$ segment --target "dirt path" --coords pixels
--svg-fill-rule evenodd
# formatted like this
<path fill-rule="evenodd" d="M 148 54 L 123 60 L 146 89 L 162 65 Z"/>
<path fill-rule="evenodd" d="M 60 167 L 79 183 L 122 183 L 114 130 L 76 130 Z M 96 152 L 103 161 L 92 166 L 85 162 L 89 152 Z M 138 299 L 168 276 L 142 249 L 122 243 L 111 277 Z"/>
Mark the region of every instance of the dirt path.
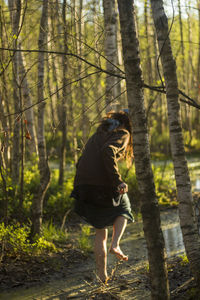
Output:
<path fill-rule="evenodd" d="M 109 299 L 119 299 L 150 300 L 150 289 L 147 271 L 147 253 L 146 244 L 143 235 L 142 225 L 140 221 L 135 223 L 128 225 L 121 244 L 122 250 L 129 255 L 129 262 L 120 262 L 110 253 L 108 257 L 109 272 L 112 278 L 108 286 L 103 285 L 99 283 L 95 275 L 94 268 L 94 261 L 92 253 L 87 259 L 73 265 L 66 269 L 65 276 L 64 278 L 55 279 L 38 286 L 31 287 L 26 289 L 22 288 L 13 289 L 10 291 L 4 292 L 0 294 L 0 300 L 18 300 L 41 299 L 58 299 L 62 300 L 67 299 L 100 299 L 104 300 Z M 170 216 L 165 213 L 162 214 L 163 226 L 163 230 L 167 230 L 167 228 L 174 228 L 178 225 L 178 221 L 176 212 L 170 212 Z M 175 249 L 178 254 L 181 250 Z"/>

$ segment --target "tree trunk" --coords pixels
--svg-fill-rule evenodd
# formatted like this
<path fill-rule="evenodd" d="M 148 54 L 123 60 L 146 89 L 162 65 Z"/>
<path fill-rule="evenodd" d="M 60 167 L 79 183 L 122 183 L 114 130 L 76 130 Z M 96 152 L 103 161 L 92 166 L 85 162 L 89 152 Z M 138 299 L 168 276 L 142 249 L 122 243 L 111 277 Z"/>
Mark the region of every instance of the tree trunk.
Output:
<path fill-rule="evenodd" d="M 44 132 L 44 119 L 45 103 L 41 102 L 38 107 L 38 122 L 37 135 L 38 143 L 39 163 L 38 168 L 39 166 L 40 178 L 40 184 L 38 188 L 38 192 L 35 196 L 33 200 L 32 209 L 32 229 L 31 234 L 33 238 L 36 234 L 40 234 L 42 222 L 43 204 L 44 197 L 50 181 L 50 172 L 48 164 L 48 161 L 46 153 L 46 148 Z M 39 37 L 38 44 L 38 50 L 40 51 L 45 50 L 46 39 L 47 35 L 48 6 L 48 0 L 43 0 L 42 14 L 41 16 Z M 38 58 L 38 101 L 42 101 L 44 98 L 44 53 L 39 51 Z"/>
<path fill-rule="evenodd" d="M 66 78 L 68 71 L 68 61 L 67 56 L 63 55 L 63 86 L 62 103 L 62 107 L 61 122 L 60 127 L 62 135 L 61 145 L 60 154 L 59 178 L 59 185 L 63 185 L 64 178 L 65 160 L 66 151 L 67 131 L 67 80 L 67 76 Z M 63 40 L 64 46 L 64 52 L 67 53 L 68 51 L 68 47 L 67 42 L 68 44 L 67 33 L 66 10 L 66 0 L 64 0 L 63 3 L 62 13 L 63 27 L 64 36 Z"/>
<path fill-rule="evenodd" d="M 159 300 L 169 299 L 169 287 L 167 277 L 167 270 L 165 258 L 164 241 L 160 223 L 160 215 L 158 205 L 156 198 L 153 176 L 151 165 L 146 116 L 144 104 L 143 85 L 142 73 L 140 66 L 139 48 L 138 39 L 136 33 L 134 9 L 132 0 L 118 0 L 123 51 L 124 63 L 126 78 L 126 83 L 129 109 L 133 127 L 133 144 L 135 160 L 136 175 L 141 196 L 141 209 L 143 220 L 143 225 L 145 237 L 147 244 L 152 292 L 152 299 Z"/>
<path fill-rule="evenodd" d="M 29 107 L 32 105 L 31 92 L 30 94 L 29 84 L 26 75 L 25 61 L 22 52 L 19 52 L 20 80 L 21 80 L 20 84 L 22 91 L 23 98 L 23 102 L 25 107 Z M 25 114 L 27 122 L 27 128 L 29 132 L 31 139 L 29 142 L 28 147 L 30 154 L 37 153 L 36 133 L 35 127 L 34 116 L 34 112 L 32 107 L 25 112 Z"/>
<path fill-rule="evenodd" d="M 84 146 L 88 138 L 87 130 L 88 126 L 88 120 L 86 112 L 86 102 L 87 102 L 85 93 L 83 81 L 81 79 L 79 83 L 78 98 L 82 105 L 82 120 L 81 118 L 82 136 Z M 81 41 L 82 41 L 84 33 L 84 25 L 83 6 L 83 0 L 79 0 L 78 17 L 77 36 L 78 34 L 77 48 L 77 52 L 80 57 L 82 57 L 84 54 L 84 46 Z M 83 70 L 83 66 L 82 61 L 78 61 L 78 76 L 79 78 L 82 76 Z"/>
<path fill-rule="evenodd" d="M 163 6 L 162 0 L 151 0 L 152 9 L 155 27 L 156 27 L 158 43 L 161 54 L 161 58 L 166 86 L 168 113 L 168 118 L 170 134 L 171 151 L 174 167 L 177 190 L 177 195 L 179 203 L 179 214 L 184 243 L 185 245 L 187 256 L 189 260 L 192 272 L 198 283 L 200 283 L 200 245 L 196 226 L 194 222 L 194 218 L 193 203 L 189 173 L 185 154 L 180 115 L 180 106 L 178 100 L 178 85 L 176 73 L 176 64 L 172 53 L 170 41 L 168 33 L 168 21 Z"/>
<path fill-rule="evenodd" d="M 200 97 L 200 1 L 198 0 L 197 0 L 198 18 L 198 59 L 196 75 L 197 79 L 196 93 L 195 95 L 198 103 L 199 103 Z M 198 109 L 196 109 L 195 112 L 194 126 L 196 130 L 196 136 L 198 136 L 199 132 L 199 127 L 200 129 L 199 123 L 200 117 L 200 113 Z"/>
<path fill-rule="evenodd" d="M 105 41 L 105 45 L 104 47 L 105 51 L 105 55 L 108 60 L 106 62 L 106 69 L 107 71 L 115 73 L 116 72 L 117 58 L 117 16 L 115 8 L 115 0 L 103 0 L 104 15 L 104 19 Z M 117 110 L 117 99 L 116 101 L 114 100 L 117 95 L 117 81 L 116 77 L 108 75 L 106 75 L 106 110 L 107 112 L 111 110 Z"/>
<path fill-rule="evenodd" d="M 18 120 L 14 122 L 12 153 L 12 181 L 14 186 L 16 186 L 19 181 L 19 174 L 20 152 L 20 124 L 19 120 Z M 9 8 L 12 27 L 13 44 L 13 48 L 16 49 L 18 48 L 18 34 L 20 22 L 21 4 L 21 0 L 9 0 L 8 2 Z M 13 92 L 14 108 L 15 112 L 16 112 L 20 111 L 20 107 L 19 84 L 19 52 L 16 52 L 13 56 L 12 60 L 13 66 Z"/>

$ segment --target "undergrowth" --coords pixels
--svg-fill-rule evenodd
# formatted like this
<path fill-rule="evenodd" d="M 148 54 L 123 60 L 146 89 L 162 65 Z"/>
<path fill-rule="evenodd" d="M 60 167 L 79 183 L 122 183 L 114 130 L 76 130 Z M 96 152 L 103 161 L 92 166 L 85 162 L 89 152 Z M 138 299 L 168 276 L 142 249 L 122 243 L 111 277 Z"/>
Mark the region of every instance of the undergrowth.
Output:
<path fill-rule="evenodd" d="M 40 255 L 46 253 L 50 253 L 59 251 L 59 249 L 56 245 L 56 242 L 63 242 L 67 240 L 67 235 L 63 232 L 51 224 L 50 226 L 44 225 L 43 228 L 43 235 L 35 237 L 33 242 L 30 241 L 30 233 L 31 229 L 30 226 L 23 224 L 22 226 L 18 223 L 11 225 L 5 226 L 5 223 L 0 223 L 0 243 L 1 257 L 7 256 L 10 257 L 20 257 L 36 255 Z"/>

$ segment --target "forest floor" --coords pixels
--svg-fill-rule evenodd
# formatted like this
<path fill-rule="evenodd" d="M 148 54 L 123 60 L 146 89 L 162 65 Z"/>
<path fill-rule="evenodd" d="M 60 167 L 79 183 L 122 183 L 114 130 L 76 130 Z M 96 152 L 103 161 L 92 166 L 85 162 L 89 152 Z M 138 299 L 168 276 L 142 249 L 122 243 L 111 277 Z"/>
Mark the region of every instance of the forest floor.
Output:
<path fill-rule="evenodd" d="M 122 248 L 129 256 L 129 262 L 124 262 L 118 261 L 110 253 L 108 257 L 109 273 L 111 278 L 107 285 L 100 283 L 94 272 L 94 260 L 92 252 L 86 255 L 81 251 L 77 249 L 73 240 L 73 232 L 71 232 L 71 241 L 63 246 L 61 252 L 38 257 L 14 259 L 11 258 L 3 260 L 0 269 L 0 300 L 6 300 L 53 299 L 58 299 L 62 300 L 67 299 L 100 299 L 104 300 L 109 299 L 124 299 L 150 300 L 150 286 L 148 269 L 146 244 L 143 235 L 141 222 L 136 222 L 133 224 L 129 224 L 123 238 L 122 244 Z M 190 272 L 188 264 L 183 262 L 182 258 L 178 255 L 174 255 L 167 259 L 168 267 L 168 273 L 171 295 L 171 300 L 200 300 L 200 296 L 194 295 L 195 287 L 194 280 Z M 74 238 L 77 234 L 77 230 L 74 230 Z"/>

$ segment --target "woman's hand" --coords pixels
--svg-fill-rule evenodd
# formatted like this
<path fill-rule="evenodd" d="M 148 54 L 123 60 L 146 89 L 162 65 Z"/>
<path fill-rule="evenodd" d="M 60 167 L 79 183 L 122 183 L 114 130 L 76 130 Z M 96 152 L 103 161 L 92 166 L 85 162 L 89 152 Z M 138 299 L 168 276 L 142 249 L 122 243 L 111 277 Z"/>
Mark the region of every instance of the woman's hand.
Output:
<path fill-rule="evenodd" d="M 124 183 L 122 183 L 118 186 L 118 190 L 120 194 L 123 194 L 128 192 L 128 185 L 127 184 L 123 182 Z"/>

